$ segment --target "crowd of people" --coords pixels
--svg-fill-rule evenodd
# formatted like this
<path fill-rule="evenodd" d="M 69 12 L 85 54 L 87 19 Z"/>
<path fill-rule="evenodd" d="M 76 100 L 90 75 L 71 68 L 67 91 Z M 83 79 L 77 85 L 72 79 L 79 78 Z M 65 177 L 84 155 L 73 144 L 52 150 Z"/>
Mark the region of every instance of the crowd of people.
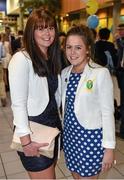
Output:
<path fill-rule="evenodd" d="M 11 30 L 9 26 L 5 26 L 5 28 L 4 32 L 0 33 L 0 64 L 1 68 L 0 75 L 1 79 L 0 92 L 1 95 L 0 96 L 2 106 L 5 107 L 6 105 L 6 95 L 8 90 L 9 92 L 9 88 L 8 73 L 8 66 L 11 58 L 13 54 L 21 48 L 23 47 L 23 42 L 22 44 L 23 40 L 22 41 L 23 37 L 23 33 L 22 29 L 21 31 L 19 30 L 18 34 L 15 38 L 15 36 L 11 34 Z M 20 36 L 21 33 L 21 38 Z M 4 55 L 3 53 L 4 51 Z"/>
<path fill-rule="evenodd" d="M 11 35 L 10 27 L 5 27 L 5 32 L 0 34 L 0 97 L 2 106 L 6 106 L 6 93 L 9 89 L 10 93 L 12 106 L 14 131 L 20 139 L 23 150 L 17 152 L 24 167 L 27 171 L 31 179 L 56 179 L 55 171 L 59 150 L 63 148 L 66 164 L 75 179 L 98 179 L 100 172 L 108 171 L 113 165 L 115 161 L 114 150 L 116 145 L 115 130 L 115 101 L 113 83 L 113 76 L 117 78 L 118 84 L 120 91 L 120 104 L 116 104 L 119 115 L 119 120 L 121 121 L 120 132 L 118 136 L 124 139 L 124 94 L 123 96 L 124 86 L 123 80 L 124 74 L 124 24 L 120 24 L 117 29 L 118 33 L 114 43 L 109 41 L 111 31 L 107 28 L 101 28 L 98 33 L 93 29 L 88 28 L 86 25 L 76 25 L 70 28 L 66 34 L 58 31 L 58 27 L 55 18 L 50 11 L 43 8 L 39 8 L 34 10 L 30 15 L 27 21 L 24 31 L 20 30 L 17 38 Z M 31 140 L 31 132 L 29 124 L 30 120 L 51 127 L 57 127 L 62 133 L 55 138 L 54 158 L 50 158 L 39 154 L 39 148 L 43 146 L 48 146 L 47 142 L 41 143 L 37 143 Z M 61 146 L 59 147 L 60 137 L 61 139 Z"/>

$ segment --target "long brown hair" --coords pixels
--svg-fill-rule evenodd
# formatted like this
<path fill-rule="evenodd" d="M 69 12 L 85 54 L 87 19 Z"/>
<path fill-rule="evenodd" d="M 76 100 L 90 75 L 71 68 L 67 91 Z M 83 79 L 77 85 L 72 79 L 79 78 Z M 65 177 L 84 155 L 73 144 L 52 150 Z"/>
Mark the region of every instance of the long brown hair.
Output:
<path fill-rule="evenodd" d="M 35 9 L 31 14 L 28 19 L 27 22 L 24 33 L 24 47 L 25 49 L 28 53 L 31 59 L 33 65 L 34 71 L 39 76 L 48 76 L 50 72 L 55 75 L 57 75 L 60 71 L 60 51 L 59 42 L 58 31 L 56 21 L 52 14 L 47 10 L 43 8 L 38 8 L 40 9 Z M 54 41 L 50 47 L 48 49 L 48 56 L 50 65 L 48 67 L 48 64 L 45 55 L 40 49 L 35 41 L 34 36 L 34 30 L 39 26 L 45 28 L 49 26 L 50 27 L 54 27 L 55 29 L 55 37 Z"/>

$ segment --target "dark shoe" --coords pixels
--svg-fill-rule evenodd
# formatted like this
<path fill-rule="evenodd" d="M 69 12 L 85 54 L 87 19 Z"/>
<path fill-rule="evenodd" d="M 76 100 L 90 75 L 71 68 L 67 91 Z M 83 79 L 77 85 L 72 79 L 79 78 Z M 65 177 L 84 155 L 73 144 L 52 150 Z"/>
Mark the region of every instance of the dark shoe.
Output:
<path fill-rule="evenodd" d="M 122 139 L 124 139 L 124 135 L 120 134 L 119 137 Z"/>
<path fill-rule="evenodd" d="M 120 134 L 121 133 L 116 132 L 116 136 L 122 140 L 124 140 L 124 135 Z"/>
<path fill-rule="evenodd" d="M 5 107 L 6 105 L 6 99 L 2 98 L 1 101 L 2 106 Z"/>
<path fill-rule="evenodd" d="M 6 88 L 6 92 L 9 92 L 10 91 L 9 86 L 6 85 L 5 90 Z"/>

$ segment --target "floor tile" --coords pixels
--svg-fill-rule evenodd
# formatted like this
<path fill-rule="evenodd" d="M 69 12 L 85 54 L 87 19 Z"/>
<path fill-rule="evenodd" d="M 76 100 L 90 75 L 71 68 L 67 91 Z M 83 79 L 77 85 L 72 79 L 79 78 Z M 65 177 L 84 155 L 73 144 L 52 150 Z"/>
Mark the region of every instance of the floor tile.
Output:
<path fill-rule="evenodd" d="M 0 177 L 1 180 L 6 180 L 6 177 Z"/>
<path fill-rule="evenodd" d="M 63 150 L 62 152 L 61 150 L 60 159 L 59 158 L 57 164 L 64 163 L 65 162 Z"/>
<path fill-rule="evenodd" d="M 113 179 L 118 179 L 116 180 L 121 179 L 123 179 L 124 177 L 124 176 L 123 176 L 114 168 L 113 168 L 106 173 L 101 173 L 99 177 L 99 179 L 110 179 L 108 180 Z"/>
<path fill-rule="evenodd" d="M 124 164 L 120 164 L 115 167 L 118 171 L 119 172 L 123 175 L 123 179 L 124 177 Z"/>
<path fill-rule="evenodd" d="M 124 154 L 118 151 L 115 152 L 115 156 L 117 163 L 117 165 L 121 163 L 123 163 L 124 165 Z"/>
<path fill-rule="evenodd" d="M 4 177 L 5 175 L 5 174 L 2 163 L 1 158 L 0 161 L 0 177 Z"/>
<path fill-rule="evenodd" d="M 28 172 L 23 172 L 21 173 L 10 175 L 7 176 L 7 179 L 12 179 L 10 180 L 16 179 L 17 180 L 21 179 L 25 179 L 29 180 L 30 179 L 27 173 Z"/>
<path fill-rule="evenodd" d="M 20 161 L 21 160 L 17 161 L 14 161 L 6 163 L 4 165 L 5 171 L 7 176 L 8 175 L 17 174 L 18 173 L 25 172 L 25 170 L 22 165 Z"/>
<path fill-rule="evenodd" d="M 0 138 L 0 144 L 9 142 L 9 144 L 12 140 L 12 134 L 9 133 L 8 135 L 1 135 Z"/>
<path fill-rule="evenodd" d="M 66 163 L 62 163 L 58 165 L 60 169 L 63 173 L 65 176 L 71 176 L 71 173 L 70 172 L 67 168 L 65 164 Z"/>
<path fill-rule="evenodd" d="M 15 161 L 19 160 L 19 158 L 16 151 L 11 151 L 9 152 L 1 153 L 1 156 L 3 163 L 12 162 L 10 161 Z"/>
<path fill-rule="evenodd" d="M 70 176 L 66 178 L 71 180 L 72 179 L 73 180 L 74 179 L 73 176 Z"/>
<path fill-rule="evenodd" d="M 116 149 L 122 153 L 124 154 L 124 140 L 122 140 L 119 138 L 117 138 L 117 142 Z"/>
<path fill-rule="evenodd" d="M 56 172 L 55 170 L 56 174 L 56 178 L 59 179 L 60 179 L 63 178 L 61 179 L 65 178 L 64 174 L 62 172 L 58 167 L 57 165 L 56 167 Z"/>
<path fill-rule="evenodd" d="M 10 146 L 10 142 L 6 142 L 8 143 L 1 143 L 0 146 L 0 153 L 11 151 Z"/>

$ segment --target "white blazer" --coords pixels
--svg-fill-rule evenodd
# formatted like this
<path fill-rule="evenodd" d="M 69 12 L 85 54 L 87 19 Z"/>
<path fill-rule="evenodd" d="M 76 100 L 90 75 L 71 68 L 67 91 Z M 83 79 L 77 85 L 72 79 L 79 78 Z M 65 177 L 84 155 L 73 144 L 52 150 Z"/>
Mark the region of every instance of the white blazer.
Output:
<path fill-rule="evenodd" d="M 113 86 L 111 77 L 109 72 L 107 68 L 102 67 L 90 61 L 90 65 L 86 64 L 84 71 L 81 76 L 81 78 L 78 85 L 75 97 L 74 107 L 74 111 L 79 122 L 84 128 L 89 129 L 93 129 L 102 128 L 103 130 L 103 139 L 102 143 L 103 147 L 108 148 L 115 148 L 115 131 L 114 110 L 114 105 L 113 90 Z M 73 66 L 71 65 L 63 70 L 62 73 L 62 103 L 63 111 L 64 113 L 65 105 L 65 101 L 67 86 L 69 79 L 70 73 Z M 87 87 L 90 79 L 91 81 L 93 86 L 90 88 Z"/>
<path fill-rule="evenodd" d="M 11 96 L 12 106 L 11 105 L 13 112 L 14 120 L 13 122 L 16 127 L 15 132 L 19 137 L 26 135 L 30 133 L 30 129 L 28 123 L 28 116 L 36 116 L 40 114 L 44 111 L 48 104 L 49 100 L 48 85 L 46 77 L 39 77 L 36 73 L 35 74 L 33 69 L 32 62 L 26 52 L 22 52 L 20 51 L 15 54 L 12 58 L 9 64 L 9 74 L 10 92 Z M 58 88 L 55 95 L 57 102 L 58 107 L 60 107 L 61 99 L 61 79 L 59 75 L 58 78 Z"/>

